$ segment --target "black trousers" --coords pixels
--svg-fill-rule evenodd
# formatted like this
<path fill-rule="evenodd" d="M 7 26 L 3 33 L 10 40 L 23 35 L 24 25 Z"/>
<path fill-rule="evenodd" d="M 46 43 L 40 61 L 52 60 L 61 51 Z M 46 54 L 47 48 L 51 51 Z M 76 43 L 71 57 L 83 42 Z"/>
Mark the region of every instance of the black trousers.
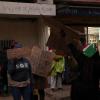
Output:
<path fill-rule="evenodd" d="M 39 96 L 39 97 L 38 99 L 38 95 L 33 95 L 33 100 L 38 100 L 40 98 L 40 100 L 45 100 L 45 93 L 44 89 L 40 89 L 38 90 Z"/>

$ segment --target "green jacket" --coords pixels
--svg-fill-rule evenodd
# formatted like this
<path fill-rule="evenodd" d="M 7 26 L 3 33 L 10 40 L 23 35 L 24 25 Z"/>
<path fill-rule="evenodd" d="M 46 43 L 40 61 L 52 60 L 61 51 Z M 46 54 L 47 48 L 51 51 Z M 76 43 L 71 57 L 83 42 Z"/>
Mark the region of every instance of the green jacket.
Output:
<path fill-rule="evenodd" d="M 51 76 L 56 76 L 58 72 L 59 73 L 62 73 L 64 70 L 64 65 L 65 61 L 64 63 L 64 57 L 62 56 L 57 55 L 52 63 L 52 67 Z"/>

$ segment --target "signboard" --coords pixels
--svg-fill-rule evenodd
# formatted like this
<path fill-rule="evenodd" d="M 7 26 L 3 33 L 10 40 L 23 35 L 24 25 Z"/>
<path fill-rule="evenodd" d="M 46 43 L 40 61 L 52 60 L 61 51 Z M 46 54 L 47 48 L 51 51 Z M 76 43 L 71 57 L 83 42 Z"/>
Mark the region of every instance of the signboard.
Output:
<path fill-rule="evenodd" d="M 27 15 L 50 15 L 55 16 L 56 14 L 56 9 L 55 5 L 51 4 L 53 5 L 47 4 L 43 4 L 29 3 L 23 3 L 9 2 L 4 2 L 0 1 L 0 14 L 12 14 Z"/>
<path fill-rule="evenodd" d="M 78 6 L 70 6 L 68 7 L 64 7 L 60 8 L 57 12 L 58 15 L 62 15 L 75 16 L 100 16 L 100 7 L 92 7 Z"/>
<path fill-rule="evenodd" d="M 32 50 L 31 55 L 31 59 L 30 59 L 32 67 L 32 73 L 33 73 L 40 76 L 47 77 L 48 77 L 50 70 L 51 72 L 51 67 L 52 61 L 55 55 L 55 54 L 48 51 L 41 50 L 41 49 L 37 47 L 33 47 Z"/>

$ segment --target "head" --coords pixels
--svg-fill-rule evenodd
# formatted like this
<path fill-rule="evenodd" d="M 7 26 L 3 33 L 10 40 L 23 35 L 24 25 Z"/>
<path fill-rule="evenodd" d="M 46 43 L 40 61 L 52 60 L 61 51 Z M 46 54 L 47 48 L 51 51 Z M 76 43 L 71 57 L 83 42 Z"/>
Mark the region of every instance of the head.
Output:
<path fill-rule="evenodd" d="M 21 44 L 17 42 L 15 42 L 14 48 L 22 48 L 22 44 Z"/>
<path fill-rule="evenodd" d="M 22 48 L 22 45 L 20 43 L 16 42 L 15 43 L 14 48 Z M 23 56 L 19 55 L 15 58 L 17 59 L 21 59 L 22 57 Z"/>

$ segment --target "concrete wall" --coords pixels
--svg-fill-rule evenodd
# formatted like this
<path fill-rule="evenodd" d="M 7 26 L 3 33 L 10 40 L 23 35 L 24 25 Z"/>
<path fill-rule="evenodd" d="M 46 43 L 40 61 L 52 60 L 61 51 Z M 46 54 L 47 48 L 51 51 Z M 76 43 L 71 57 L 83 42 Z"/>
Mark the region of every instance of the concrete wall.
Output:
<path fill-rule="evenodd" d="M 38 32 L 37 33 L 38 28 L 37 19 L 36 21 L 26 20 L 11 19 L 8 19 L 4 20 L 0 19 L 0 40 L 8 40 L 12 39 L 11 40 L 13 39 L 20 42 L 24 45 L 26 46 L 27 45 L 31 45 L 35 43 L 35 44 L 38 43 L 39 39 L 38 41 L 39 37 Z"/>

